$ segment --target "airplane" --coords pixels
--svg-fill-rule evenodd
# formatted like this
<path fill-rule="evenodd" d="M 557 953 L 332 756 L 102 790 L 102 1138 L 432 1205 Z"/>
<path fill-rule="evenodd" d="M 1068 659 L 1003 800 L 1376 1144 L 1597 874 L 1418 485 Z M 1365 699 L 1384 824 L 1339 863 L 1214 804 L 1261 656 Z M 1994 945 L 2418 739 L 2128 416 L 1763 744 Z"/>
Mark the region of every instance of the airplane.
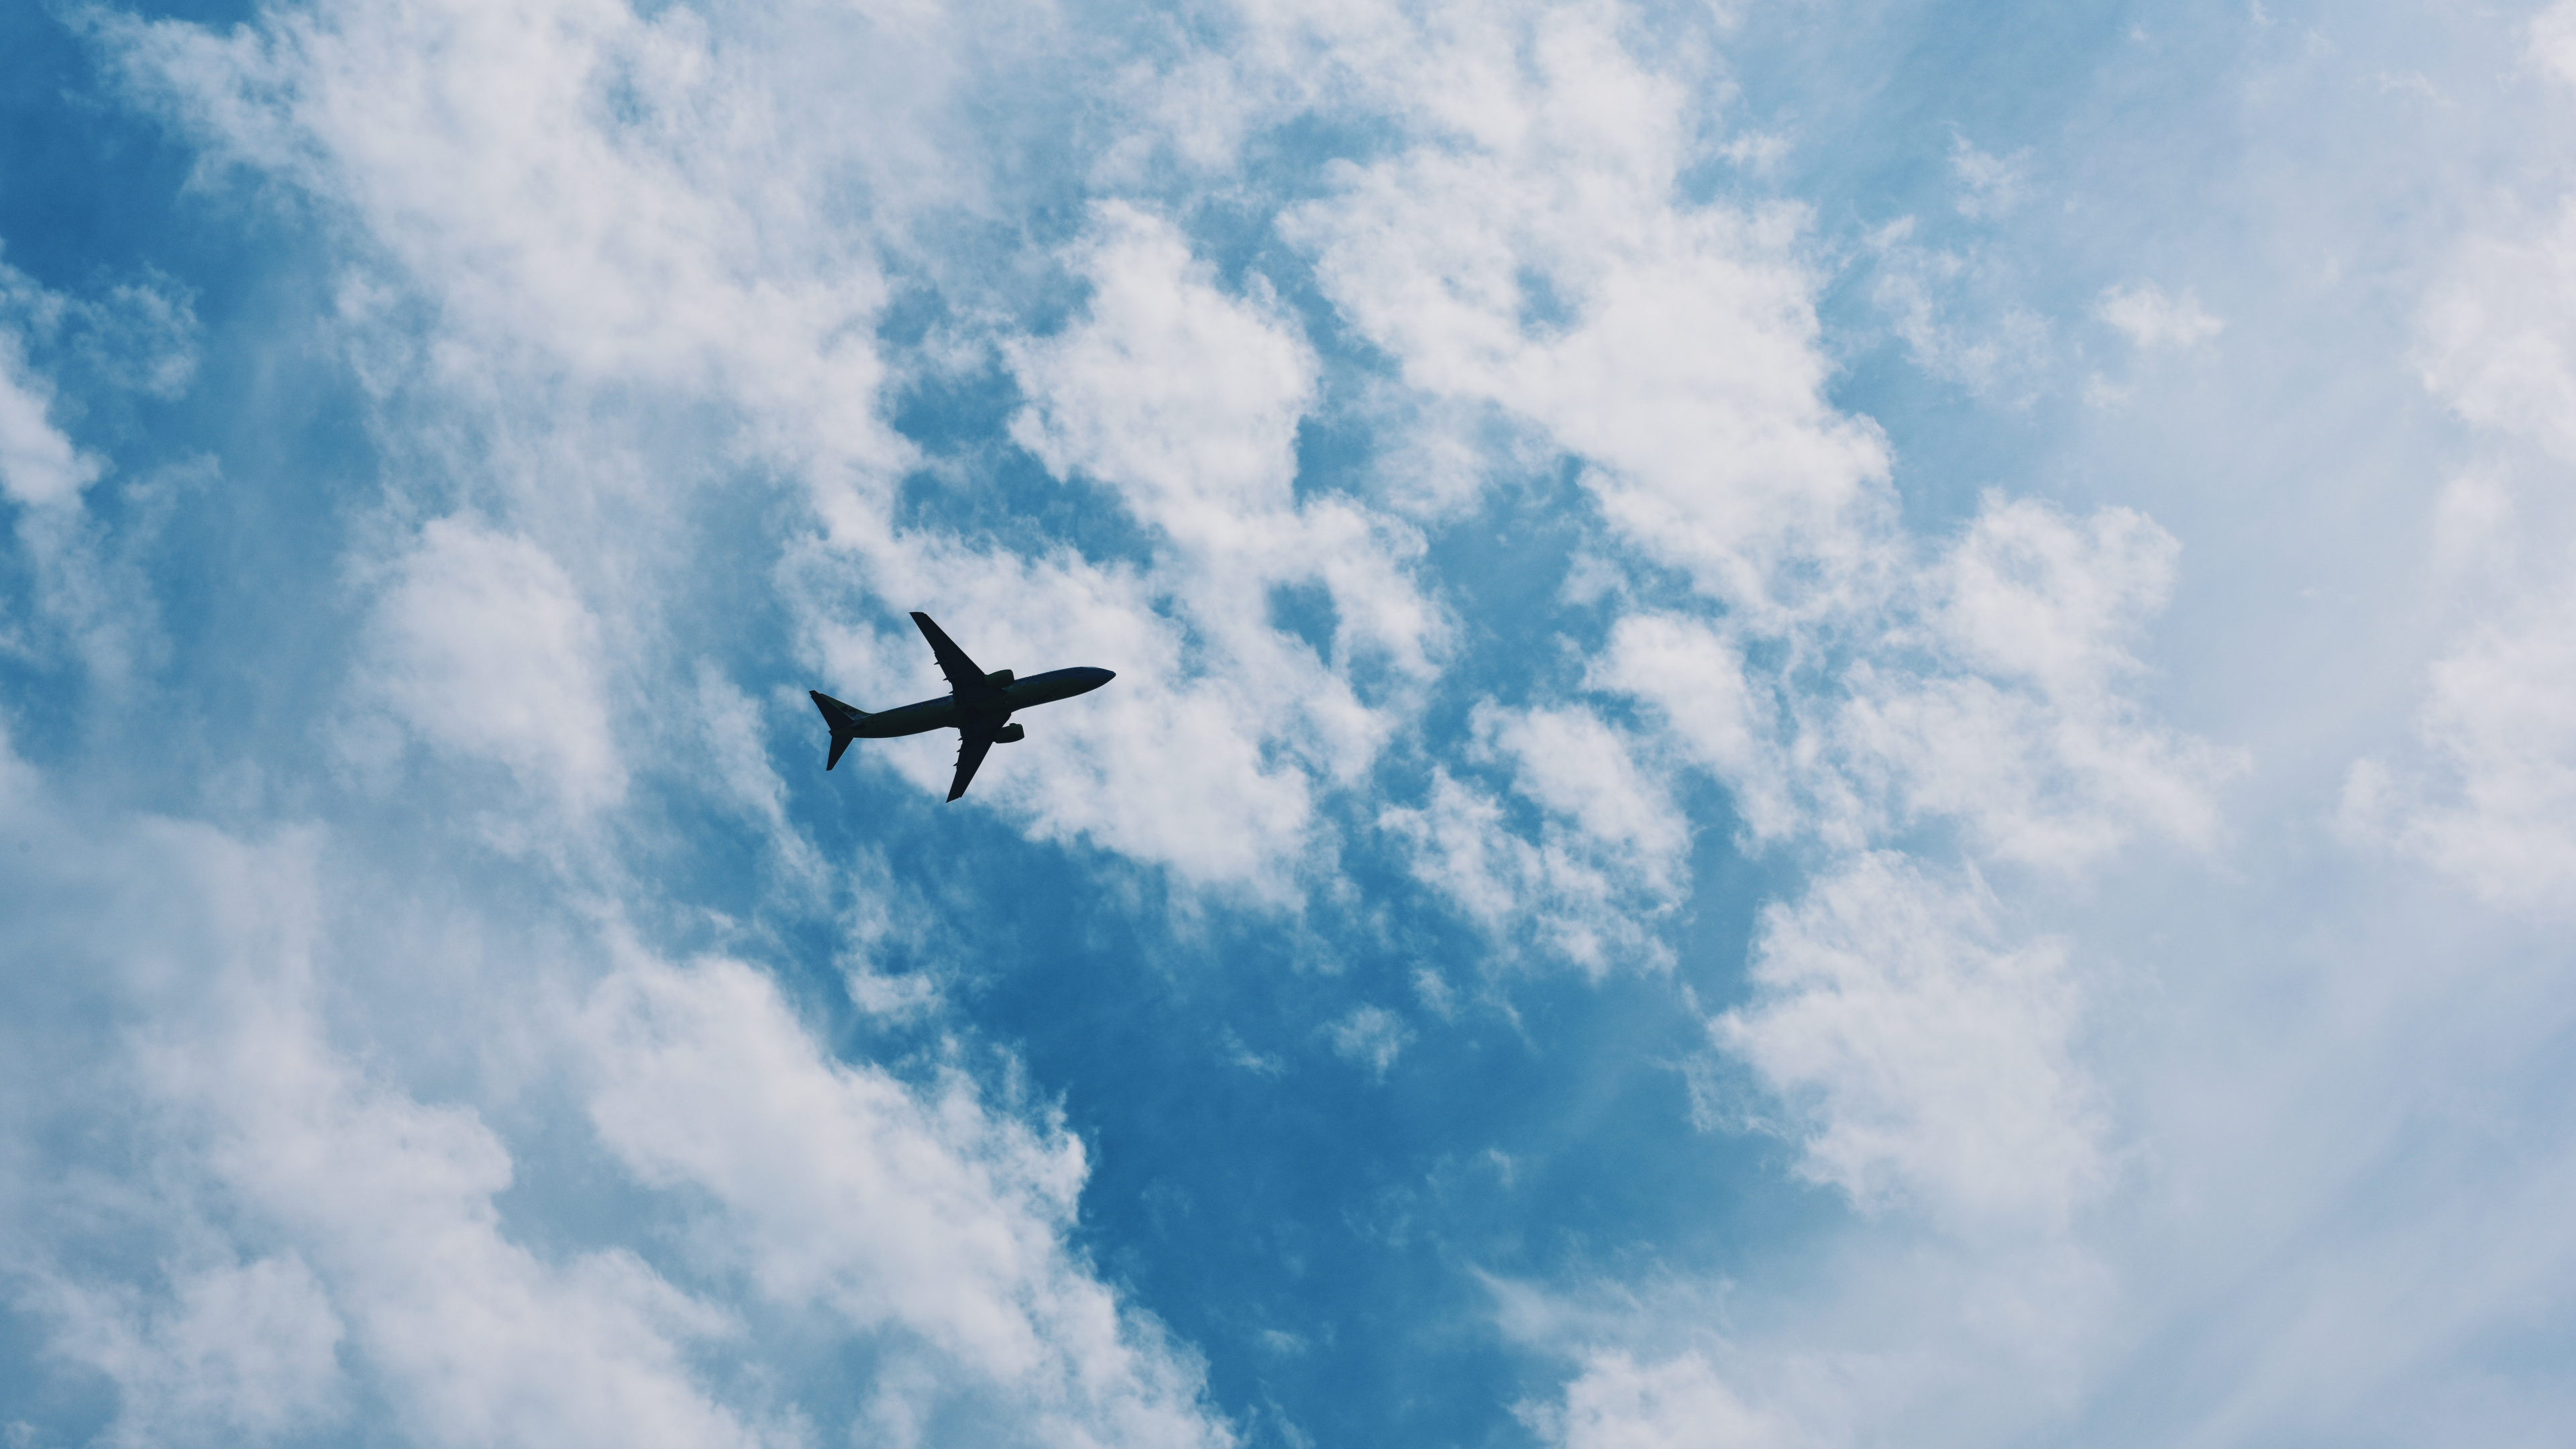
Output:
<path fill-rule="evenodd" d="M 808 691 L 832 731 L 826 770 L 833 769 L 853 739 L 901 737 L 949 727 L 959 728 L 961 739 L 948 802 L 962 796 L 993 744 L 1017 742 L 1026 737 L 1022 725 L 1006 722 L 1013 711 L 1093 691 L 1115 677 L 1113 670 L 1074 666 L 1016 680 L 1010 669 L 985 673 L 923 612 L 910 615 L 929 643 L 950 686 L 951 694 L 871 715 L 815 690 Z"/>

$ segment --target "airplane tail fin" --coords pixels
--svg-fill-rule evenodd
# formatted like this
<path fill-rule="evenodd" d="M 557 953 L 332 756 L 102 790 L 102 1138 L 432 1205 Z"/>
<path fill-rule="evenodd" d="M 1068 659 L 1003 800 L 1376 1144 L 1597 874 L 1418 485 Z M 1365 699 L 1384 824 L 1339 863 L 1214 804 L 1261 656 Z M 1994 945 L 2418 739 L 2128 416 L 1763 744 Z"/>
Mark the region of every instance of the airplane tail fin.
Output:
<path fill-rule="evenodd" d="M 827 771 L 834 768 L 849 744 L 857 737 L 857 724 L 866 717 L 866 713 L 818 691 L 809 690 L 809 694 L 824 717 L 831 731 L 831 739 L 826 767 Z"/>

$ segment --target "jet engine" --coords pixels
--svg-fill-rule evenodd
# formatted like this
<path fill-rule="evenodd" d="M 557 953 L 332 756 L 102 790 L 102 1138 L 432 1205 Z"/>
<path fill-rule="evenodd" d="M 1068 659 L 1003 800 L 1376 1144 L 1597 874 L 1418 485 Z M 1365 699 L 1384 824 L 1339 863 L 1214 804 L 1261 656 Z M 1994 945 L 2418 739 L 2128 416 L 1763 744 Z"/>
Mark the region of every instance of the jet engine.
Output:
<path fill-rule="evenodd" d="M 1005 726 L 996 733 L 995 740 L 1000 743 L 1017 742 L 1025 738 L 1024 728 L 1016 722 Z"/>
<path fill-rule="evenodd" d="M 996 687 L 1009 687 L 1014 681 L 1014 671 L 1007 669 L 987 673 L 985 677 L 987 683 Z"/>

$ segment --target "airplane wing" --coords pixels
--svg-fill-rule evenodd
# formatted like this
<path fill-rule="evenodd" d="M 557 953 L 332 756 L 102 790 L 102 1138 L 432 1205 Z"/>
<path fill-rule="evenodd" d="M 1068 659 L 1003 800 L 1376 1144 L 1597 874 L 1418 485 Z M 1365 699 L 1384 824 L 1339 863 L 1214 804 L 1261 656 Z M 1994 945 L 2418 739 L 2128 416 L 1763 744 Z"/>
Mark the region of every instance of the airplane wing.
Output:
<path fill-rule="evenodd" d="M 961 731 L 960 747 L 953 782 L 946 799 L 952 803 L 964 793 L 994 742 L 989 734 L 971 731 Z"/>
<path fill-rule="evenodd" d="M 991 690 L 984 672 L 959 648 L 927 614 L 916 611 L 910 615 L 933 650 L 953 693 L 963 698 Z"/>

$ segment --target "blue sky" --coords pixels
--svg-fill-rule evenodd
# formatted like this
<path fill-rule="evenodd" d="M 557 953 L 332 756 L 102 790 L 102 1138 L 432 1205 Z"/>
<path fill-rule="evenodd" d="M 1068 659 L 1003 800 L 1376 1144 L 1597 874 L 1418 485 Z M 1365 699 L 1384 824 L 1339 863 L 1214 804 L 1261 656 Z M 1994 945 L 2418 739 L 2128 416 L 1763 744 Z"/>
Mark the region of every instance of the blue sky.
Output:
<path fill-rule="evenodd" d="M 326 4 L 16 7 L 0 26 L 0 1433 L 8 1444 L 1658 1446 L 2553 1443 L 2576 1417 L 2569 906 L 2576 884 L 2576 6 L 1281 5 L 1166 8 L 333 0 Z M 995 668 L 1112 667 L 1112 687 L 1038 713 L 953 806 L 939 740 L 863 742 L 829 775 L 808 687 L 880 709 L 939 688 L 913 608 Z"/>

